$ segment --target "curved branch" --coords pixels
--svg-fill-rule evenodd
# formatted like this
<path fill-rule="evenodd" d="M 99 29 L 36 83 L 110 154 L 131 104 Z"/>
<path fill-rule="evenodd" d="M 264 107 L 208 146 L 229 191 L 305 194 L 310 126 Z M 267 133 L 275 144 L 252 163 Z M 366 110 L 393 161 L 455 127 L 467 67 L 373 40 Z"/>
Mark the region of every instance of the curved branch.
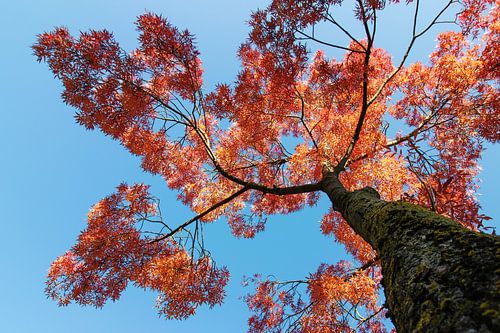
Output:
<path fill-rule="evenodd" d="M 441 16 L 456 0 L 449 0 L 448 2 L 434 18 L 428 26 L 419 33 L 417 35 L 416 30 L 419 8 L 419 0 L 416 0 L 416 8 L 414 13 L 412 33 L 412 38 L 404 55 L 399 65 L 389 76 L 370 99 L 368 101 L 368 80 L 367 71 L 370 53 L 373 40 L 370 35 L 368 27 L 365 21 L 365 29 L 367 34 L 368 42 L 365 59 L 365 66 L 363 76 L 363 101 L 362 108 L 352 140 L 338 166 L 342 170 L 348 165 L 350 156 L 358 140 L 367 111 L 390 81 L 399 73 L 408 57 L 410 52 L 411 51 L 416 40 L 423 35 L 438 21 Z M 365 17 L 364 9 L 362 10 L 363 20 Z M 358 0 L 360 4 L 362 3 Z"/>
<path fill-rule="evenodd" d="M 298 194 L 318 191 L 322 188 L 319 182 L 293 186 L 283 187 L 277 187 L 275 186 L 271 187 L 250 181 L 247 181 L 235 176 L 222 167 L 218 161 L 215 154 L 210 146 L 209 139 L 204 131 L 198 127 L 196 119 L 192 119 L 187 116 L 178 110 L 172 107 L 152 91 L 142 86 L 136 85 L 139 88 L 164 107 L 178 115 L 187 122 L 185 125 L 191 127 L 195 132 L 203 145 L 210 160 L 218 173 L 227 179 L 246 188 L 255 190 L 269 194 L 281 195 Z"/>
<path fill-rule="evenodd" d="M 312 183 L 300 185 L 284 187 L 270 187 L 260 184 L 254 182 L 248 181 L 243 180 L 230 174 L 219 165 L 215 165 L 216 169 L 221 175 L 230 180 L 238 184 L 264 193 L 278 195 L 300 194 L 304 193 L 315 192 L 321 190 L 321 182 Z"/>
<path fill-rule="evenodd" d="M 383 90 L 392 79 L 400 72 L 410 53 L 416 40 L 427 32 L 430 28 L 436 24 L 443 13 L 448 9 L 450 5 L 457 0 L 450 0 L 445 6 L 434 18 L 428 26 L 418 34 L 416 32 L 416 28 L 419 9 L 419 0 L 416 0 L 416 8 L 414 14 L 413 22 L 412 37 L 403 57 L 398 66 L 389 76 L 382 84 L 368 102 L 368 107 L 376 100 Z"/>

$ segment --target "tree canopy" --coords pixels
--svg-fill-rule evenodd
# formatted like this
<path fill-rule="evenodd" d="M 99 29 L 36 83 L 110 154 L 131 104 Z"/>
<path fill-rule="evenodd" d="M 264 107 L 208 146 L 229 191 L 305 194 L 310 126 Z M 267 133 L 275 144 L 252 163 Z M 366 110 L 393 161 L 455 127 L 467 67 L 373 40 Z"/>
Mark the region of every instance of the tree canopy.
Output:
<path fill-rule="evenodd" d="M 88 213 L 88 226 L 71 249 L 52 263 L 48 276 L 46 293 L 64 306 L 72 302 L 102 307 L 108 299 L 116 300 L 129 283 L 158 292 L 157 309 L 164 317 L 182 319 L 194 314 L 198 306 L 221 304 L 230 272 L 224 267 L 217 267 L 203 243 L 201 225 L 225 217 L 235 237 L 251 238 L 264 230 L 268 215 L 290 213 L 315 204 L 324 188 L 325 173 L 334 171 L 347 191 L 373 187 L 385 201 L 408 201 L 450 218 L 475 231 L 486 229 L 477 196 L 479 161 L 485 140 L 495 143 L 500 139 L 500 116 L 498 112 L 499 9 L 493 0 L 444 1 L 433 17 L 419 16 L 420 1 L 345 1 L 331 0 L 300 1 L 273 1 L 266 9 L 254 11 L 250 19 L 251 32 L 238 51 L 242 69 L 232 83 L 221 83 L 211 92 L 203 86 L 203 68 L 193 35 L 170 24 L 164 17 L 149 12 L 137 17 L 138 47 L 130 51 L 124 50 L 107 30 L 84 32 L 74 38 L 65 27 L 41 34 L 33 48 L 39 61 L 46 61 L 57 78 L 64 82 L 63 100 L 76 109 L 76 122 L 89 129 L 97 129 L 117 140 L 133 154 L 141 157 L 143 170 L 163 177 L 169 188 L 179 192 L 179 200 L 195 213 L 187 222 L 172 225 L 163 220 L 159 203 L 145 184 L 119 184 L 115 193 L 99 201 Z M 321 230 L 343 244 L 356 263 L 346 260 L 330 265 L 324 264 L 308 276 L 290 282 L 254 277 L 255 292 L 244 299 L 254 314 L 249 320 L 250 332 L 289 330 L 298 332 L 383 331 L 383 306 L 377 301 L 382 277 L 378 253 L 347 223 L 340 212 L 332 207 L 321 222 Z M 388 6 L 411 6 L 411 33 L 401 59 L 395 59 L 384 49 L 377 47 L 377 25 L 390 23 L 377 21 L 377 15 Z M 406 63 L 419 38 L 443 26 L 435 48 L 428 60 Z M 335 14 L 340 6 L 353 6 L 355 18 L 364 33 L 357 35 Z M 342 50 L 342 57 L 328 56 L 331 49 Z M 345 45 L 335 42 L 337 34 L 349 40 Z M 389 134 L 396 125 L 401 128 L 393 138 Z"/>

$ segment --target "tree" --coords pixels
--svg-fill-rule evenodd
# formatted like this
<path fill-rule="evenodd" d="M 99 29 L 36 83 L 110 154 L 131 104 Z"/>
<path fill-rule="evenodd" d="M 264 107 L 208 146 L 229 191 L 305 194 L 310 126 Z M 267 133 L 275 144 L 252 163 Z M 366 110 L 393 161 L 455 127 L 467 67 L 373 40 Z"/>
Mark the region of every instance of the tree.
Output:
<path fill-rule="evenodd" d="M 117 300 L 129 282 L 159 292 L 157 308 L 166 318 L 187 318 L 202 304 L 215 305 L 222 302 L 229 273 L 225 267 L 217 267 L 203 243 L 201 225 L 225 216 L 235 236 L 251 238 L 264 229 L 267 215 L 289 213 L 315 203 L 322 191 L 331 199 L 334 208 L 322 219 L 322 233 L 334 235 L 361 266 L 354 270 L 347 261 L 322 266 L 304 280 L 284 281 L 255 277 L 256 291 L 245 299 L 254 314 L 249 320 L 250 332 L 290 330 L 300 332 L 383 331 L 383 313 L 390 317 L 399 331 L 496 331 L 500 325 L 499 299 L 496 283 L 499 279 L 498 237 L 481 232 L 488 217 L 482 214 L 476 197 L 478 164 L 484 141 L 497 142 L 500 138 L 498 106 L 498 9 L 492 0 L 445 1 L 435 16 L 422 21 L 419 0 L 406 2 L 413 10 L 412 35 L 402 58 L 394 65 L 388 53 L 376 46 L 377 15 L 385 8 L 385 1 L 354 1 L 356 18 L 365 35 L 359 38 L 339 21 L 336 12 L 342 0 L 297 1 L 277 1 L 252 15 L 250 37 L 239 49 L 242 68 L 234 84 L 221 84 L 211 93 L 204 92 L 201 62 L 192 35 L 169 24 L 163 17 L 148 13 L 138 17 L 139 47 L 131 52 L 122 50 L 109 31 L 89 31 L 74 39 L 64 27 L 41 35 L 33 49 L 39 61 L 46 61 L 64 86 L 63 100 L 77 109 L 76 121 L 89 129 L 97 128 L 123 144 L 132 153 L 142 157 L 142 169 L 162 176 L 170 188 L 179 191 L 179 199 L 197 215 L 176 227 L 163 221 L 159 205 L 145 184 L 119 185 L 116 192 L 97 203 L 88 214 L 88 228 L 82 232 L 75 246 L 50 266 L 46 293 L 63 305 L 73 302 L 103 306 L 108 299 Z M 442 32 L 428 63 L 405 64 L 416 41 L 433 28 L 447 24 L 460 29 Z M 329 58 L 324 50 L 316 52 L 310 61 L 309 47 L 316 44 L 345 52 L 341 59 Z M 325 27 L 345 36 L 349 42 L 340 45 L 317 35 Z M 405 124 L 394 139 L 389 139 L 388 125 Z M 380 284 L 384 287 L 386 305 L 379 307 L 377 299 Z M 398 1 L 389 1 L 388 6 L 400 5 Z"/>

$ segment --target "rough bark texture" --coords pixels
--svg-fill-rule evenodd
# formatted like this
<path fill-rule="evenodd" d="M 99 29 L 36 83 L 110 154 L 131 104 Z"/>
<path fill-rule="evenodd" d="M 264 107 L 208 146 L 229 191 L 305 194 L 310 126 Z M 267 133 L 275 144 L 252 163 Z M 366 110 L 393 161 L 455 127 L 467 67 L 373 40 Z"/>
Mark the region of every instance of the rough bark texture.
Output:
<path fill-rule="evenodd" d="M 402 202 L 388 202 L 381 200 L 375 189 L 367 188 L 352 192 L 346 191 L 334 172 L 325 175 L 323 182 L 323 191 L 327 193 L 337 211 L 341 213 L 354 230 L 364 238 L 377 251 L 381 261 L 386 302 L 390 317 L 399 332 L 500 332 L 500 237 L 471 231 L 456 222 L 418 206 Z"/>

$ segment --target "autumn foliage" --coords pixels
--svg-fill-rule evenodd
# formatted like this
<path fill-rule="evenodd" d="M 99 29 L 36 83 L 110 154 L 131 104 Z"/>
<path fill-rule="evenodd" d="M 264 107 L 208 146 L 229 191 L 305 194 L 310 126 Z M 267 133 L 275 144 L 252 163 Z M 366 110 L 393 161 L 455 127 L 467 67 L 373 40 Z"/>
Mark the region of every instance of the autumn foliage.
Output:
<path fill-rule="evenodd" d="M 48 294 L 62 305 L 67 305 L 71 300 L 83 305 L 90 304 L 100 307 L 109 299 L 116 300 L 130 281 L 139 287 L 149 288 L 158 292 L 157 309 L 168 318 L 184 318 L 194 313 L 197 306 L 206 303 L 212 306 L 221 302 L 224 294 L 223 288 L 227 282 L 229 275 L 226 269 L 214 268 L 209 257 L 203 256 L 195 260 L 177 243 L 171 239 L 151 244 L 147 237 L 142 237 L 136 226 L 138 220 L 148 220 L 157 213 L 154 200 L 150 199 L 146 186 L 142 185 L 128 186 L 123 184 L 118 187 L 118 192 L 102 200 L 91 209 L 88 216 L 88 228 L 79 236 L 77 244 L 69 251 L 54 262 L 49 271 L 47 289 Z"/>
<path fill-rule="evenodd" d="M 225 217 L 236 237 L 252 237 L 264 230 L 267 215 L 293 212 L 318 201 L 324 165 L 341 166 L 340 181 L 349 191 L 367 186 L 375 188 L 385 200 L 403 200 L 422 205 L 478 231 L 488 217 L 482 214 L 475 193 L 478 187 L 479 160 L 485 141 L 499 142 L 500 132 L 498 84 L 499 74 L 499 9 L 492 0 L 443 1 L 434 17 L 424 19 L 418 16 L 419 1 L 355 1 L 355 18 L 365 31 L 365 36 L 355 37 L 334 18 L 340 0 L 273 1 L 268 8 L 252 13 L 250 38 L 237 50 L 242 67 L 233 84 L 220 84 L 209 93 L 203 85 L 203 67 L 192 35 L 169 24 L 165 18 L 148 12 L 137 19 L 138 48 L 124 52 L 109 31 L 88 31 L 75 38 L 64 27 L 40 35 L 33 49 L 39 61 L 45 61 L 64 85 L 63 100 L 76 109 L 76 121 L 89 129 L 98 129 L 118 141 L 133 154 L 142 157 L 142 169 L 165 178 L 168 187 L 179 192 L 179 199 L 197 215 L 179 227 L 165 224 L 156 201 L 145 185 L 119 185 L 116 192 L 100 201 L 89 212 L 87 226 L 72 249 L 54 261 L 48 273 L 47 294 L 64 306 L 71 302 L 101 306 L 108 300 L 117 300 L 128 283 L 159 292 L 157 310 L 167 318 L 187 318 L 202 304 L 213 306 L 222 302 L 229 272 L 216 266 L 199 241 L 199 225 Z M 249 320 L 250 332 L 277 332 L 286 328 L 295 332 L 383 332 L 383 310 L 377 301 L 381 276 L 376 252 L 352 230 L 339 213 L 331 209 L 321 221 L 321 231 L 342 243 L 358 264 L 347 263 L 324 264 L 303 280 L 283 281 L 255 277 L 256 292 L 245 299 L 254 314 Z M 389 52 L 376 46 L 375 31 L 378 13 L 389 6 L 411 6 L 415 23 L 403 58 L 394 63 Z M 407 57 L 420 37 L 451 15 L 459 14 L 437 38 L 437 45 L 428 60 L 407 64 Z M 315 25 L 324 25 L 351 40 L 344 46 L 314 34 Z M 328 56 L 331 49 L 344 51 L 343 57 Z M 310 47 L 324 47 L 313 54 Z M 391 129 L 398 124 L 404 124 L 399 131 Z"/>

